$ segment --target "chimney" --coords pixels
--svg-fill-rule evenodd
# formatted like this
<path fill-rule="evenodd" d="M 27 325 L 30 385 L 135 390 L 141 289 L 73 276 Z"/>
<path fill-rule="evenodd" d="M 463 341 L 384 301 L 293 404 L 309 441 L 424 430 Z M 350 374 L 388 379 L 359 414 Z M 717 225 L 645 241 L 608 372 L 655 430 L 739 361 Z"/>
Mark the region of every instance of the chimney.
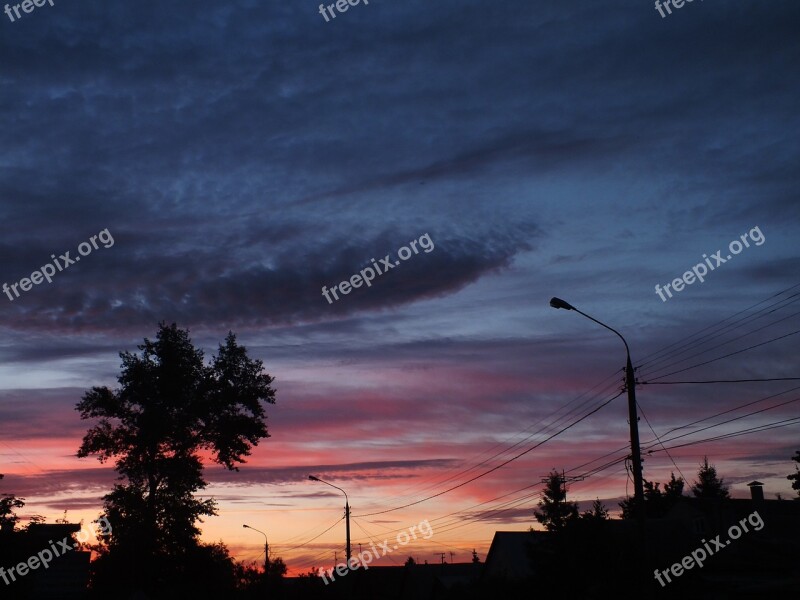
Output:
<path fill-rule="evenodd" d="M 747 484 L 750 489 L 751 493 L 751 499 L 755 502 L 759 502 L 764 500 L 763 483 L 758 481 L 754 481 Z"/>

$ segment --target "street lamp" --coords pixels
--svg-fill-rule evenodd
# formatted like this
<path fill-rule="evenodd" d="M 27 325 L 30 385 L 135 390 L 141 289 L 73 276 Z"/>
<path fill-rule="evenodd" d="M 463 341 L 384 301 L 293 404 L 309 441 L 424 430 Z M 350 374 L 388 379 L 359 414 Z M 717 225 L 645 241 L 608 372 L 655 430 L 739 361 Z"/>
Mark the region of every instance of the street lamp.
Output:
<path fill-rule="evenodd" d="M 262 534 L 265 538 L 265 577 L 268 576 L 269 568 L 269 549 L 268 545 L 267 536 L 264 532 L 250 526 L 246 524 L 243 524 L 243 528 L 250 529 Z"/>
<path fill-rule="evenodd" d="M 350 567 L 351 552 L 350 529 L 350 512 L 349 501 L 346 492 L 341 488 L 312 475 L 308 475 L 310 480 L 323 483 L 332 487 L 340 491 L 344 494 L 346 501 L 345 509 L 346 525 L 346 558 L 348 567 Z"/>
<path fill-rule="evenodd" d="M 628 406 L 630 430 L 630 440 L 633 466 L 634 486 L 634 494 L 635 502 L 640 519 L 640 524 L 643 528 L 644 508 L 643 479 L 638 426 L 638 419 L 635 392 L 635 377 L 628 345 L 624 337 L 616 330 L 576 308 L 567 302 L 554 296 L 550 301 L 550 306 L 557 309 L 573 310 L 616 334 L 624 343 L 627 357 L 626 370 L 626 385 L 628 396 Z"/>

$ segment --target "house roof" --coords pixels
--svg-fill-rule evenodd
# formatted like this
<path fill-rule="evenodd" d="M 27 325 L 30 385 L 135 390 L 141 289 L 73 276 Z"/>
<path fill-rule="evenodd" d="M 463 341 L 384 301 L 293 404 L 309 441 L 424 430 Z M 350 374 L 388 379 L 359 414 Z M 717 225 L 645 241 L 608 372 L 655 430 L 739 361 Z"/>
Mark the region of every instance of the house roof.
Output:
<path fill-rule="evenodd" d="M 495 534 L 486 559 L 483 576 L 491 578 L 518 579 L 525 578 L 533 574 L 530 558 L 529 548 L 542 542 L 549 535 L 545 532 L 533 531 L 499 531 Z"/>

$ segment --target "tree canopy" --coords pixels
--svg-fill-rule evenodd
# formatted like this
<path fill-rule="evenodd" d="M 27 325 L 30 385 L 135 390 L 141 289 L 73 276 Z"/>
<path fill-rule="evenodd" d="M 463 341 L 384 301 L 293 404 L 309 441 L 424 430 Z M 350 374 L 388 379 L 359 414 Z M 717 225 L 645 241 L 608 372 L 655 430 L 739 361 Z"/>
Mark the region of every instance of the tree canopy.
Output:
<path fill-rule="evenodd" d="M 661 518 L 668 513 L 682 495 L 685 483 L 682 477 L 675 478 L 675 473 L 671 471 L 670 480 L 664 485 L 663 492 L 660 488 L 660 482 L 644 481 L 644 499 L 645 515 L 649 518 Z M 618 504 L 622 509 L 622 519 L 628 519 L 635 518 L 635 497 L 629 497 Z"/>
<path fill-rule="evenodd" d="M 203 477 L 203 457 L 235 471 L 261 440 L 268 437 L 264 403 L 274 403 L 273 378 L 264 372 L 262 361 L 249 359 L 245 348 L 237 344 L 234 334 L 230 332 L 209 365 L 204 364 L 202 351 L 193 346 L 188 331 L 161 322 L 155 340 L 145 339 L 138 355 L 123 351 L 118 390 L 96 387 L 85 393 L 77 408 L 82 419 L 98 421 L 87 430 L 77 454 L 80 458 L 95 455 L 102 462 L 114 459 L 120 482 L 104 498 L 104 510 L 113 532 L 102 539 L 108 551 L 100 557 L 108 562 L 118 562 L 131 574 L 144 569 L 153 575 L 149 580 L 152 586 L 158 585 L 158 572 L 179 571 L 182 558 L 199 550 L 197 522 L 216 513 L 214 500 L 195 496 L 208 485 Z M 218 552 L 210 550 L 204 553 L 214 560 Z"/>
<path fill-rule="evenodd" d="M 607 509 L 603 503 L 597 498 L 593 501 L 591 509 L 584 511 L 580 516 L 581 519 L 595 522 L 598 521 L 605 521 L 610 519 L 609 514 Z"/>
<path fill-rule="evenodd" d="M 548 477 L 542 499 L 538 504 L 539 510 L 534 510 L 534 515 L 537 521 L 543 525 L 549 531 L 562 531 L 569 522 L 578 518 L 578 508 L 577 503 L 566 501 L 566 490 L 563 485 L 562 475 L 557 470 L 552 470 Z"/>
<path fill-rule="evenodd" d="M 25 503 L 23 498 L 19 498 L 10 494 L 3 494 L 0 498 L 0 530 L 9 529 L 13 529 L 16 525 L 19 519 L 14 509 L 22 508 Z M 0 481 L 4 478 L 4 474 L 0 474 Z"/>
<path fill-rule="evenodd" d="M 795 466 L 795 473 L 787 476 L 787 477 L 792 483 L 792 489 L 796 490 L 798 495 L 796 499 L 800 499 L 800 470 L 796 464 Z M 798 450 L 792 458 L 792 460 L 799 464 L 800 464 L 800 450 Z"/>
<path fill-rule="evenodd" d="M 724 483 L 723 479 L 718 477 L 716 469 L 714 465 L 709 465 L 707 457 L 704 457 L 703 463 L 701 463 L 698 473 L 698 477 L 691 489 L 695 497 L 702 498 L 709 498 L 726 499 L 730 497 L 728 488 Z"/>

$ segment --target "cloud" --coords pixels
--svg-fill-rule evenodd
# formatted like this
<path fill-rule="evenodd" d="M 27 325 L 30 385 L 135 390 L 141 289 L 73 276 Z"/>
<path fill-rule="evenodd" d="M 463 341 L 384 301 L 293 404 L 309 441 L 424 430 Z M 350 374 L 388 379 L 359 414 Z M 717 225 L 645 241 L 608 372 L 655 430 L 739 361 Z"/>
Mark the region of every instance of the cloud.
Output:
<path fill-rule="evenodd" d="M 100 332 L 118 329 L 121 322 L 131 328 L 141 328 L 180 313 L 183 321 L 196 325 L 212 324 L 224 320 L 240 327 L 324 320 L 359 312 L 383 310 L 420 300 L 451 294 L 485 275 L 508 267 L 515 255 L 532 247 L 535 228 L 520 228 L 516 231 L 487 232 L 481 238 L 461 239 L 430 234 L 436 247 L 429 253 L 422 252 L 401 263 L 395 251 L 410 239 L 397 233 L 386 234 L 357 246 L 342 240 L 331 241 L 327 246 L 296 256 L 286 251 L 269 264 L 263 260 L 243 261 L 234 254 L 225 257 L 216 252 L 199 251 L 193 255 L 176 257 L 122 254 L 113 257 L 114 276 L 92 281 L 93 271 L 64 273 L 54 285 L 61 285 L 57 292 L 69 300 L 56 313 L 51 308 L 53 299 L 39 289 L 17 300 L 12 309 L 16 312 L 15 329 L 67 330 L 77 328 Z M 371 264 L 370 258 L 381 259 L 385 254 L 400 264 L 375 280 L 371 288 L 364 286 L 330 306 L 320 292 L 323 285 L 334 286 Z M 125 235 L 111 250 L 124 251 Z M 131 280 L 126 274 L 135 271 L 142 279 Z M 84 267 L 88 261 L 71 268 Z"/>
<path fill-rule="evenodd" d="M 452 466 L 456 462 L 452 459 L 430 459 L 428 460 L 412 460 L 374 461 L 358 463 L 298 466 L 291 466 L 278 468 L 252 467 L 236 472 L 220 469 L 209 472 L 209 481 L 218 484 L 225 483 L 230 484 L 245 485 L 269 483 L 287 483 L 307 480 L 310 473 L 324 479 L 332 478 L 348 480 L 357 480 L 367 478 L 372 480 L 402 477 L 402 472 L 424 469 L 432 469 Z M 320 492 L 311 496 L 328 495 Z"/>

